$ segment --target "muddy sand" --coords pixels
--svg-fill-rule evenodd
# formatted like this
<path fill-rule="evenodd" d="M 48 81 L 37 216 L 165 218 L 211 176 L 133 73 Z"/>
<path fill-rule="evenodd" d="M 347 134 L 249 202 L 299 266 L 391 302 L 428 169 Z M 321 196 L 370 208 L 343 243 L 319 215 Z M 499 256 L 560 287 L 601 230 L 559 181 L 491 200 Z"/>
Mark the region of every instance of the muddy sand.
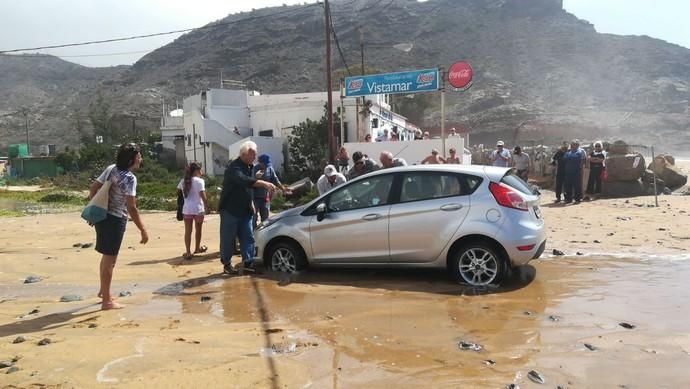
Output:
<path fill-rule="evenodd" d="M 317 388 L 365 387 L 502 388 L 513 382 L 523 388 L 635 388 L 686 387 L 690 381 L 690 285 L 690 228 L 690 197 L 663 196 L 657 209 L 652 197 L 596 201 L 568 206 L 549 206 L 553 194 L 545 192 L 543 212 L 550 232 L 546 255 L 515 273 L 505 287 L 494 291 L 468 288 L 450 283 L 443 272 L 379 270 L 311 270 L 290 278 L 272 274 L 224 277 L 217 257 L 219 216 L 207 216 L 204 239 L 211 252 L 188 261 L 181 260 L 183 227 L 171 213 L 147 213 L 143 216 L 152 240 L 145 246 L 139 245 L 137 229 L 130 223 L 115 272 L 114 287 L 126 309 L 100 312 L 97 296 L 99 255 L 92 249 L 72 246 L 94 242 L 95 232 L 74 213 L 0 218 L 0 361 L 13 366 L 0 369 L 1 387 L 186 387 Z M 545 379 L 545 385 L 534 383 L 528 376 L 533 369 Z M 481 345 L 479 351 L 459 349 L 460 341 Z M 82 301 L 59 302 L 66 295 L 82 296 Z M 23 283 L 31 274 L 43 278 L 37 283 Z M 553 248 L 564 252 L 564 256 L 552 256 Z"/>

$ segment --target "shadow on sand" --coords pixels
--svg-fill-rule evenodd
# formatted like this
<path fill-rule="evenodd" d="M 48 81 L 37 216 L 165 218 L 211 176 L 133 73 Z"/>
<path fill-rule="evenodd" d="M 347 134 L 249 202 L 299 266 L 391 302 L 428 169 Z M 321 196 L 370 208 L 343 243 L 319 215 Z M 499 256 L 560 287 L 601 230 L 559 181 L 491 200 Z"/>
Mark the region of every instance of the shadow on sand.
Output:
<path fill-rule="evenodd" d="M 526 287 L 535 279 L 536 270 L 531 264 L 513 269 L 500 287 L 476 287 L 455 283 L 450 280 L 444 270 L 436 269 L 370 269 L 316 268 L 302 271 L 298 273 L 290 274 L 259 268 L 256 273 L 247 273 L 251 277 L 276 282 L 278 286 L 286 286 L 290 284 L 309 284 L 339 286 L 346 286 L 367 289 L 382 289 L 394 291 L 421 292 L 451 295 L 467 296 L 493 294 L 511 292 Z M 203 277 L 190 279 L 169 284 L 153 292 L 157 294 L 176 296 L 194 294 L 198 293 L 185 292 L 185 289 L 199 287 L 215 281 L 231 279 L 239 276 L 233 275 L 216 274 Z"/>
<path fill-rule="evenodd" d="M 11 323 L 0 325 L 0 337 L 19 335 L 50 330 L 72 324 L 71 320 L 88 315 L 92 315 L 98 311 L 88 310 L 90 311 L 78 313 L 80 311 L 91 308 L 101 304 L 99 303 L 79 307 L 66 311 L 39 316 L 30 319 L 22 320 Z"/>

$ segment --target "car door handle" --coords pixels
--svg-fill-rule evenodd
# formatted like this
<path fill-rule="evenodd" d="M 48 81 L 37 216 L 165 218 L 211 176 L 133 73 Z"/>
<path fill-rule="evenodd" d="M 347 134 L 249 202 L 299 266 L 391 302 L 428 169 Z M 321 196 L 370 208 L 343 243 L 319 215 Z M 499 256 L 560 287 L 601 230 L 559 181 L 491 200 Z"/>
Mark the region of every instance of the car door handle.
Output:
<path fill-rule="evenodd" d="M 368 214 L 362 217 L 363 220 L 372 221 L 377 220 L 383 217 L 383 215 L 379 214 Z"/>
<path fill-rule="evenodd" d="M 463 206 L 460 204 L 447 204 L 442 206 L 439 208 L 443 211 L 453 211 L 460 210 Z"/>

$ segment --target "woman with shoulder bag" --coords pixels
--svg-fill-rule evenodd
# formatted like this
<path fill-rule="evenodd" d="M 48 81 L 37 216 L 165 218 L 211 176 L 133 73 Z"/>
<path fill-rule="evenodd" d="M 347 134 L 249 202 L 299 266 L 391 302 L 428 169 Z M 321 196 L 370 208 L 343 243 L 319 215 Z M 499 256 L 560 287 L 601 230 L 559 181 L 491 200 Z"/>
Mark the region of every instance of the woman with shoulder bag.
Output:
<path fill-rule="evenodd" d="M 124 307 L 114 302 L 111 293 L 112 277 L 129 216 L 141 232 L 141 243 L 146 244 L 148 240 L 148 235 L 139 214 L 136 203 L 136 192 L 137 180 L 133 172 L 141 166 L 142 158 L 139 148 L 133 144 L 122 144 L 117 153 L 116 164 L 109 167 L 101 174 L 91 186 L 89 198 L 93 197 L 108 179 L 110 182 L 107 217 L 103 220 L 95 223 L 96 236 L 96 251 L 102 254 L 100 265 L 100 288 L 98 296 L 102 298 L 102 310 L 116 309 Z"/>

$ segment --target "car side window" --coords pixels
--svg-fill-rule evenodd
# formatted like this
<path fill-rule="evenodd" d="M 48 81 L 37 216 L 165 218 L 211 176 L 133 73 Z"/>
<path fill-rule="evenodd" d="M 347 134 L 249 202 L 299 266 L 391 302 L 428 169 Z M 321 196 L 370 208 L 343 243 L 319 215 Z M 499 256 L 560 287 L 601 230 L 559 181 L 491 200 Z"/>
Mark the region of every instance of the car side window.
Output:
<path fill-rule="evenodd" d="M 458 174 L 439 172 L 412 172 L 404 175 L 401 191 L 400 202 L 407 202 L 425 200 L 463 195 L 464 193 Z"/>
<path fill-rule="evenodd" d="M 388 174 L 364 179 L 337 189 L 329 196 L 328 203 L 328 208 L 329 212 L 334 212 L 351 210 L 364 208 L 384 205 L 388 204 L 390 200 L 390 194 L 394 175 Z"/>

